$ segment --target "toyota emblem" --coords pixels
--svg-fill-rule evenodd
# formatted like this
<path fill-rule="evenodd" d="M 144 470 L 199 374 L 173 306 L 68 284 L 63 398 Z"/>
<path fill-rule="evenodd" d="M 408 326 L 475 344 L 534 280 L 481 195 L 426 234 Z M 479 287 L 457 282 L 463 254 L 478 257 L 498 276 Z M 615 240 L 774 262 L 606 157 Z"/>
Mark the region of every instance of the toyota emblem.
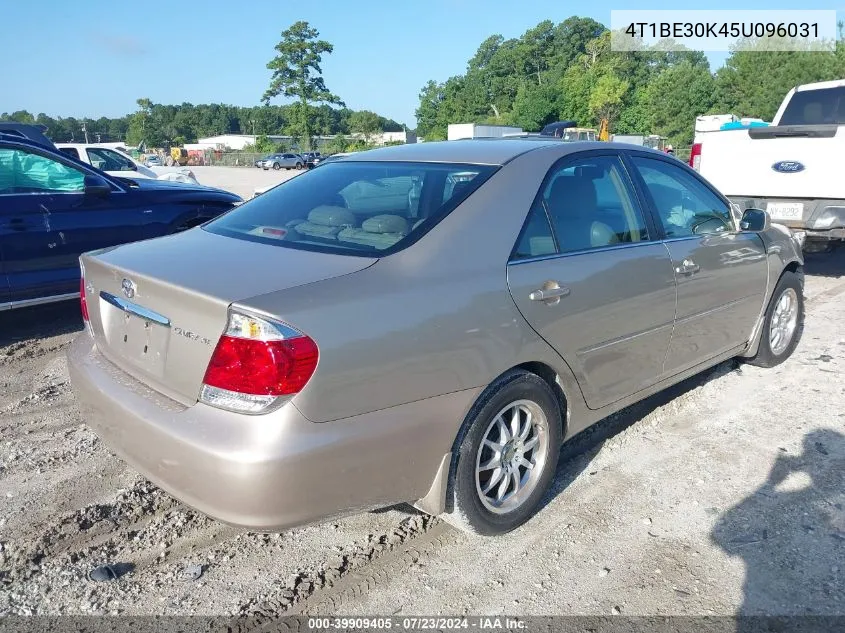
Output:
<path fill-rule="evenodd" d="M 134 297 L 136 293 L 136 287 L 134 282 L 129 279 L 124 278 L 121 285 L 122 291 L 125 296 L 130 299 Z"/>

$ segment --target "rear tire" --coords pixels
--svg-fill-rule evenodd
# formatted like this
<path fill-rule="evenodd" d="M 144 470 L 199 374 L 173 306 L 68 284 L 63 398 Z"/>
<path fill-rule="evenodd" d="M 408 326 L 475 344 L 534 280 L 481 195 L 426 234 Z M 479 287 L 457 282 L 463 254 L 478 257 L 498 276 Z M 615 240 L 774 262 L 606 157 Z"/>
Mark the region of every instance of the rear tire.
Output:
<path fill-rule="evenodd" d="M 767 368 L 777 366 L 791 356 L 798 344 L 802 335 L 804 320 L 804 307 L 803 286 L 800 278 L 795 272 L 785 271 L 778 282 L 764 316 L 760 342 L 756 355 L 745 362 L 752 365 Z"/>
<path fill-rule="evenodd" d="M 523 370 L 513 370 L 496 380 L 474 406 L 464 427 L 465 432 L 456 451 L 447 501 L 448 511 L 442 516 L 446 521 L 464 531 L 482 535 L 497 535 L 506 533 L 525 523 L 535 513 L 555 474 L 561 445 L 562 429 L 560 409 L 555 395 L 547 383 L 537 375 Z"/>

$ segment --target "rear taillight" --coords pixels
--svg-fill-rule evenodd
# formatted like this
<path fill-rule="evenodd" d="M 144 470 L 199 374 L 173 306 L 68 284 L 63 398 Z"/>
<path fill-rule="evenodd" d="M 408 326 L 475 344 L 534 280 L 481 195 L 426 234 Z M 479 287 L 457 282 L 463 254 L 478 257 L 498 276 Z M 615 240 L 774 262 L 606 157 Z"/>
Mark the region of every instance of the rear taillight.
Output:
<path fill-rule="evenodd" d="M 199 400 L 207 404 L 224 409 L 251 414 L 265 413 L 301 390 L 310 379 L 316 368 L 319 355 L 317 345 L 311 338 L 283 323 L 262 317 L 231 312 L 227 329 L 217 344 L 205 374 Z"/>
<path fill-rule="evenodd" d="M 695 170 L 700 172 L 700 166 L 702 150 L 702 143 L 695 143 L 692 147 L 689 162 L 689 166 Z"/>

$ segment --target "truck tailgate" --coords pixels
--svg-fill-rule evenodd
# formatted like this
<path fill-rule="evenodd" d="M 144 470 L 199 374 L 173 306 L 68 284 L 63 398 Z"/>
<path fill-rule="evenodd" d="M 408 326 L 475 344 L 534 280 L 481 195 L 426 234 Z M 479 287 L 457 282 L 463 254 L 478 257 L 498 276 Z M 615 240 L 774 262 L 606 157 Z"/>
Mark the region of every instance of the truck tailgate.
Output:
<path fill-rule="evenodd" d="M 845 145 L 845 132 L 839 126 L 782 126 L 713 132 L 702 135 L 700 173 L 726 196 L 798 199 L 839 198 L 845 197 L 839 164 Z"/>

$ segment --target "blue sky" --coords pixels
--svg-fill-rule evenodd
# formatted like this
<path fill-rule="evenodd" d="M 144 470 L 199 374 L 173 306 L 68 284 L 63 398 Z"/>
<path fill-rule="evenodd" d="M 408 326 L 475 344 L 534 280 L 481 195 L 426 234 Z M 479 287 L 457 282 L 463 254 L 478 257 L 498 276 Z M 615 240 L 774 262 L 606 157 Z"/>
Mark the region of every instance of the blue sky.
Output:
<path fill-rule="evenodd" d="M 25 109 L 57 116 L 119 116 L 135 110 L 135 99 L 145 96 L 158 103 L 219 102 L 245 106 L 257 105 L 271 75 L 265 67 L 282 30 L 297 20 L 308 20 L 336 50 L 323 61 L 325 84 L 353 109 L 369 109 L 412 126 L 420 89 L 428 79 L 443 80 L 462 71 L 482 40 L 495 33 L 514 38 L 546 18 L 559 22 L 571 15 L 589 16 L 609 26 L 611 9 L 636 9 L 639 5 L 621 1 L 501 0 L 317 0 L 302 2 L 279 0 L 221 0 L 150 2 L 87 0 L 75 4 L 62 0 L 43 0 L 37 3 L 10 0 L 3 9 L 3 47 L 6 54 L 0 84 L 0 112 Z M 823 1 L 802 7 L 796 0 L 746 0 L 741 3 L 710 0 L 681 8 L 802 9 L 841 9 L 845 6 Z M 645 9 L 678 9 L 677 1 L 651 1 L 638 7 Z M 716 53 L 709 56 L 714 67 L 724 62 L 725 54 Z"/>

